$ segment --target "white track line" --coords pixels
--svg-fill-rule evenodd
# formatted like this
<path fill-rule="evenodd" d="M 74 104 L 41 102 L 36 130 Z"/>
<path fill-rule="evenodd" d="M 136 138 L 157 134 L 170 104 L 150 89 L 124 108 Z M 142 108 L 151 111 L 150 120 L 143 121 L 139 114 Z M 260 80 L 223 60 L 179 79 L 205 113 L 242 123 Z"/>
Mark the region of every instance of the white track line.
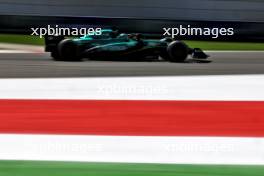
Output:
<path fill-rule="evenodd" d="M 12 53 L 16 54 L 14 53 L 35 53 L 35 52 L 24 50 L 0 50 L 0 53 L 7 54 Z"/>
<path fill-rule="evenodd" d="M 78 136 L 56 135 L 12 135 L 2 134 L 0 137 L 0 159 L 9 160 L 37 160 L 60 161 L 75 161 L 98 162 L 116 162 L 139 163 L 160 163 L 195 164 L 231 164 L 264 165 L 264 138 L 237 138 L 215 137 L 140 137 L 100 136 Z"/>
<path fill-rule="evenodd" d="M 214 53 L 263 53 L 264 55 L 264 51 L 260 50 L 206 50 L 203 52 Z"/>
<path fill-rule="evenodd" d="M 28 45 L 24 44 L 20 44 L 4 43 L 0 43 L 0 48 L 3 48 L 3 50 L 0 49 L 0 53 L 44 53 L 44 46 Z"/>
<path fill-rule="evenodd" d="M 98 100 L 217 100 L 258 101 L 264 101 L 264 75 L 233 75 L 231 76 L 189 76 L 155 77 L 150 77 L 102 78 L 61 78 L 27 79 L 0 79 L 0 99 L 63 99 Z"/>

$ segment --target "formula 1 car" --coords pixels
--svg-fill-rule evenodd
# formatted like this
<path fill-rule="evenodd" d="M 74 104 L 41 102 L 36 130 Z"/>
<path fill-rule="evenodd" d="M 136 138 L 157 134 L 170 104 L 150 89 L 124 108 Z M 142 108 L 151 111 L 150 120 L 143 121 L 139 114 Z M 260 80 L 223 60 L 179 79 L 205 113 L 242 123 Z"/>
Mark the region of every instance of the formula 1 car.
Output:
<path fill-rule="evenodd" d="M 156 39 L 146 39 L 140 34 L 130 34 L 120 33 L 116 30 L 106 29 L 108 30 L 102 30 L 101 35 L 88 35 L 75 39 L 67 39 L 62 36 L 46 36 L 45 39 L 46 46 L 45 49 L 46 52 L 51 52 L 51 56 L 54 60 L 59 61 L 80 61 L 84 58 L 96 59 L 115 58 L 144 58 L 152 56 L 155 57 L 161 57 L 165 60 L 172 62 L 184 62 L 190 54 L 194 58 L 201 59 L 205 59 L 209 56 L 200 49 L 198 48 L 192 48 L 188 47 L 185 43 L 181 41 L 177 41 L 170 38 Z"/>

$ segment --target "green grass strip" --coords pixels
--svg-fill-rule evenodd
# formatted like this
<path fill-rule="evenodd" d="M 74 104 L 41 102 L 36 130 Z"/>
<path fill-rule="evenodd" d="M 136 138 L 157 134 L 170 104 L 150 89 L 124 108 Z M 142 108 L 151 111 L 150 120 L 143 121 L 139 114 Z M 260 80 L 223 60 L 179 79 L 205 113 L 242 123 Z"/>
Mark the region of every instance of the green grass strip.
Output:
<path fill-rule="evenodd" d="M 185 41 L 188 45 L 194 48 L 200 48 L 206 50 L 234 50 L 245 51 L 256 50 L 260 50 L 258 51 L 264 50 L 264 43 L 260 43 L 244 42 L 230 42 L 212 41 Z"/>
<path fill-rule="evenodd" d="M 19 44 L 36 45 L 44 45 L 44 39 L 42 38 L 36 37 L 38 36 L 24 35 L 14 35 L 0 34 L 0 43 L 8 43 Z"/>
<path fill-rule="evenodd" d="M 264 166 L 237 166 L 227 165 L 223 166 L 211 165 L 185 165 L 163 164 L 141 164 L 99 163 L 92 163 L 70 162 L 58 162 L 24 161 L 0 161 L 0 175 L 3 176 L 264 176 Z"/>

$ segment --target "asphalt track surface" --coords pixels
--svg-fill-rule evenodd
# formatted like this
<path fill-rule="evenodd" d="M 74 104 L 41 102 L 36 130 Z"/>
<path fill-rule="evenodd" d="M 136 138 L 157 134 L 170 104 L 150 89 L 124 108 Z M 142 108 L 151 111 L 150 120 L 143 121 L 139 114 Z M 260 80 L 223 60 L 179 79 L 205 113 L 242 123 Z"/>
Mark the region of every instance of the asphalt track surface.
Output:
<path fill-rule="evenodd" d="M 86 60 L 82 62 L 56 62 L 51 59 L 48 53 L 0 53 L 0 78 L 36 78 L 67 77 L 98 77 L 121 76 L 163 76 L 192 75 L 225 75 L 248 74 L 264 74 L 264 52 L 257 52 L 252 51 L 248 52 L 242 51 L 244 52 L 209 52 L 211 62 L 207 63 L 201 63 L 191 60 L 190 60 L 185 63 L 171 63 L 163 61 L 123 61 L 107 60 L 103 61 L 93 60 Z"/>

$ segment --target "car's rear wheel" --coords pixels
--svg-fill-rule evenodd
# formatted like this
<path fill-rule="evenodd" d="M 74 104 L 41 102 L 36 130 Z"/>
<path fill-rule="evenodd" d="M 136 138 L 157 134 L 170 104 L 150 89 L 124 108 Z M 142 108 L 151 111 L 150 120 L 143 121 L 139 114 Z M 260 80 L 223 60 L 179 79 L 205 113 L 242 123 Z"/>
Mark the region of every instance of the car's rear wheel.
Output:
<path fill-rule="evenodd" d="M 61 58 L 58 51 L 56 50 L 57 51 L 52 51 L 51 53 L 51 57 L 54 59 L 52 60 L 59 61 L 61 60 Z"/>
<path fill-rule="evenodd" d="M 187 58 L 189 49 L 187 45 L 184 43 L 180 41 L 174 41 L 170 43 L 167 48 L 168 55 L 169 56 L 168 59 L 170 62 L 184 62 Z"/>
<path fill-rule="evenodd" d="M 69 39 L 64 39 L 66 40 L 61 41 L 58 46 L 59 58 L 59 60 L 64 61 L 81 61 L 82 59 L 79 54 L 78 51 L 78 47 L 75 42 Z"/>

